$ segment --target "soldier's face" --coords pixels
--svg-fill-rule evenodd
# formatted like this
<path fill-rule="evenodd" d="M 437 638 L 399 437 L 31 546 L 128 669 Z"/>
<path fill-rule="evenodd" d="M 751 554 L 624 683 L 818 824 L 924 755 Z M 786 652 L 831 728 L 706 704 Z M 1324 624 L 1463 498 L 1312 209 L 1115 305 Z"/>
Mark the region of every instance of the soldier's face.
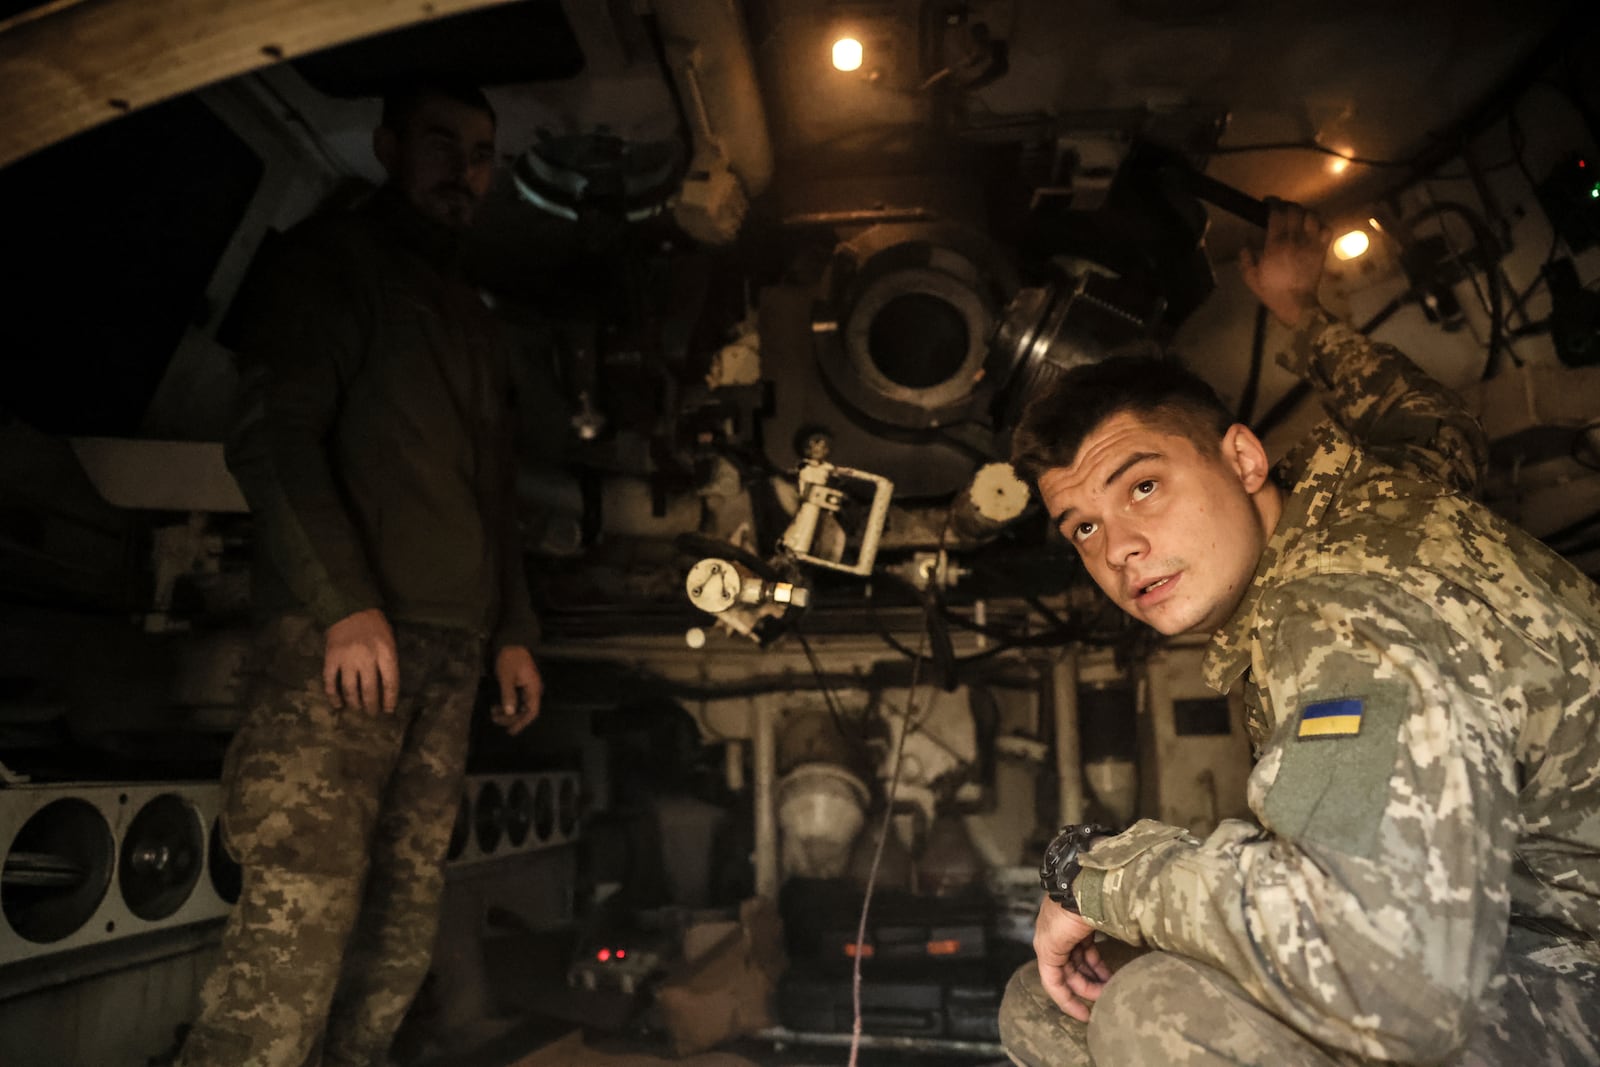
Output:
<path fill-rule="evenodd" d="M 1202 449 L 1185 436 L 1148 425 L 1137 415 L 1123 413 L 1110 417 L 1084 439 L 1073 465 L 1044 472 L 1037 486 L 1053 522 L 1079 553 L 1094 580 L 1122 609 L 1165 635 L 1215 630 L 1228 620 L 1245 593 L 1281 509 L 1278 491 L 1267 478 L 1269 467 L 1264 449 L 1249 429 L 1235 424 L 1224 438 L 1219 453 Z"/>
<path fill-rule="evenodd" d="M 454 229 L 468 226 L 493 181 L 495 159 L 493 118 L 474 107 L 443 97 L 428 96 L 423 101 L 402 131 L 392 131 L 382 127 L 375 134 L 374 147 L 394 186 L 422 213 Z"/>

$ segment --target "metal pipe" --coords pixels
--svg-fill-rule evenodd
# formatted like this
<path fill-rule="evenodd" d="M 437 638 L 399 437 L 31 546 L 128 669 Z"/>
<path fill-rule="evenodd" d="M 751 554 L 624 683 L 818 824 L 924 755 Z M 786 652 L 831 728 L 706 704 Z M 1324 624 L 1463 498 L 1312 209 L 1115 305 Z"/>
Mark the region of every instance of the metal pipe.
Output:
<path fill-rule="evenodd" d="M 776 899 L 780 882 L 778 855 L 778 832 L 775 808 L 776 748 L 774 721 L 776 706 L 769 700 L 751 699 L 751 703 L 754 774 L 754 842 L 755 892 L 758 897 Z"/>
<path fill-rule="evenodd" d="M 1085 799 L 1079 726 L 1077 647 L 1072 645 L 1052 668 L 1053 704 L 1054 711 L 1056 764 L 1059 786 L 1058 812 L 1060 826 L 1084 822 Z"/>
<path fill-rule="evenodd" d="M 751 46 L 740 5 L 731 0 L 655 0 L 653 7 L 664 38 L 686 62 L 673 71 L 693 99 L 694 125 L 706 127 L 696 131 L 696 146 L 714 147 L 727 159 L 748 197 L 756 197 L 770 185 L 776 167 Z"/>
<path fill-rule="evenodd" d="M 948 510 L 949 531 L 962 537 L 980 541 L 995 537 L 1008 525 L 1023 516 L 1032 498 L 1028 485 L 1019 478 L 1009 462 L 998 461 L 982 465 Z"/>
<path fill-rule="evenodd" d="M 861 1048 L 938 1052 L 992 1056 L 1004 1056 L 1004 1050 L 998 1043 L 967 1039 L 890 1035 L 863 1035 L 858 1039 Z M 772 1027 L 757 1032 L 755 1036 L 781 1046 L 787 1044 L 846 1047 L 852 1044 L 852 1033 L 796 1031 L 783 1027 Z"/>

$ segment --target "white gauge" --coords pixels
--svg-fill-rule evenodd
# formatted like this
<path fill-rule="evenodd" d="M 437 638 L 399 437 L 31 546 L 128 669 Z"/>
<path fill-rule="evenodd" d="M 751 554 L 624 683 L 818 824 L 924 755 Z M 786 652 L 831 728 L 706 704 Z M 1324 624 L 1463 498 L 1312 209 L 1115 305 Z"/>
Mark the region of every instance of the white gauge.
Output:
<path fill-rule="evenodd" d="M 690 601 L 700 610 L 710 613 L 719 613 L 734 605 L 737 600 L 741 586 L 741 576 L 729 561 L 716 558 L 707 558 L 699 561 L 689 571 L 686 582 L 686 588 Z"/>

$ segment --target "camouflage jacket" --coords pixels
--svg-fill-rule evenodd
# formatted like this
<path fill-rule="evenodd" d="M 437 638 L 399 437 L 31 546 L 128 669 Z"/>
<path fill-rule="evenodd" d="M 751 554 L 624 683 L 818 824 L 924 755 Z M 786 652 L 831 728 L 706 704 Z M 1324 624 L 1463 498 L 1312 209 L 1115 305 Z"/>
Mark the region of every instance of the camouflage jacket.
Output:
<path fill-rule="evenodd" d="M 1585 575 L 1471 498 L 1485 452 L 1482 434 L 1457 401 L 1402 356 L 1319 312 L 1304 323 L 1283 363 L 1320 386 L 1333 419 L 1287 464 L 1294 483 L 1247 595 L 1207 652 L 1207 681 L 1223 691 L 1244 676 L 1259 761 L 1249 781 L 1249 804 L 1261 824 L 1226 821 L 1203 844 L 1178 828 L 1147 820 L 1088 851 L 1076 889 L 1086 919 L 1118 938 L 1196 957 L 1229 973 L 1269 1009 L 1324 1045 L 1380 1058 L 1433 1062 L 1463 1042 L 1492 987 L 1512 914 L 1545 918 L 1591 936 L 1600 933 L 1600 593 Z"/>
<path fill-rule="evenodd" d="M 391 619 L 486 632 L 497 645 L 531 645 L 537 638 L 516 524 L 509 377 L 511 347 L 503 329 L 459 271 L 454 237 L 385 188 L 354 210 L 317 216 L 286 235 L 244 297 L 238 345 L 242 388 L 226 458 L 254 513 L 256 552 L 252 599 L 259 613 L 308 613 L 324 626 L 362 609 L 382 608 Z"/>

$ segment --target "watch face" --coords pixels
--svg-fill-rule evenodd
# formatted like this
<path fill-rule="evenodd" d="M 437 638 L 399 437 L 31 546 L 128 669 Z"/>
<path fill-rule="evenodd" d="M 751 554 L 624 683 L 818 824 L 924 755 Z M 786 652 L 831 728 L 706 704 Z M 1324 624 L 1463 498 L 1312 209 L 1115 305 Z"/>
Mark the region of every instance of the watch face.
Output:
<path fill-rule="evenodd" d="M 1108 828 L 1092 824 L 1066 826 L 1051 842 L 1045 852 L 1040 871 L 1041 884 L 1050 898 L 1069 910 L 1076 911 L 1077 907 L 1071 891 L 1071 884 L 1081 869 L 1079 855 L 1093 839 L 1112 834 Z"/>
<path fill-rule="evenodd" d="M 716 558 L 707 558 L 699 561 L 689 571 L 686 581 L 686 588 L 690 601 L 700 610 L 715 614 L 724 611 L 736 602 L 742 584 L 740 575 L 730 562 Z"/>

